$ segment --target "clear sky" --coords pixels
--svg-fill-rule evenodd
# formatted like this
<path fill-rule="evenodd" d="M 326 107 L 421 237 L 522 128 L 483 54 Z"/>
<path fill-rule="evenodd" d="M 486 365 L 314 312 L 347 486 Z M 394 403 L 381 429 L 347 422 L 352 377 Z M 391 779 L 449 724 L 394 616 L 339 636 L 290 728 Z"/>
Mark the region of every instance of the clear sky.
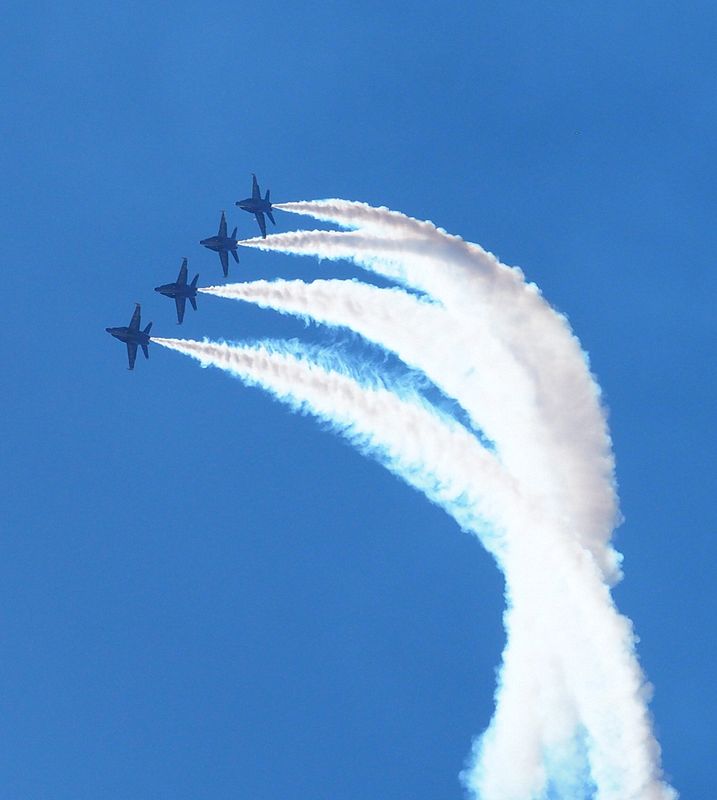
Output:
<path fill-rule="evenodd" d="M 714 786 L 715 453 L 715 179 L 717 11 L 711 3 L 371 2 L 357 4 L 297 3 L 11 3 L 4 11 L 0 52 L 1 175 L 0 256 L 4 279 L 0 577 L 0 795 L 8 800 L 166 798 L 460 798 L 459 770 L 492 712 L 495 668 L 503 645 L 501 576 L 488 556 L 442 512 L 316 425 L 223 374 L 156 347 L 129 373 L 124 350 L 103 328 L 127 324 L 136 300 L 159 336 L 222 337 L 299 336 L 326 342 L 327 333 L 255 308 L 203 295 L 178 329 L 172 303 L 151 290 L 175 278 L 183 255 L 203 286 L 221 281 L 220 261 L 197 241 L 216 232 L 221 208 L 243 236 L 256 235 L 255 222 L 232 205 L 249 192 L 252 171 L 277 201 L 338 196 L 382 204 L 438 224 L 516 264 L 571 321 L 589 354 L 609 408 L 625 522 L 616 535 L 627 575 L 614 596 L 638 629 L 640 659 L 656 690 L 652 706 L 668 776 L 685 797 L 710 797 Z M 229 279 L 348 275 L 347 266 L 245 250 Z M 278 214 L 277 231 L 301 226 L 302 219 Z"/>

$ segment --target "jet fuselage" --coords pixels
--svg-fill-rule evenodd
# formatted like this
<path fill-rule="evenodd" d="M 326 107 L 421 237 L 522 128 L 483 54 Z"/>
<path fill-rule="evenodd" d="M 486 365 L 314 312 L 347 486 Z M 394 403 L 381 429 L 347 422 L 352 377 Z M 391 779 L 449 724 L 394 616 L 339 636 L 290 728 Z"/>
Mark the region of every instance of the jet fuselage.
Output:
<path fill-rule="evenodd" d="M 236 202 L 236 206 L 250 213 L 254 213 L 261 212 L 266 213 L 272 211 L 272 203 L 261 198 L 257 199 L 253 198 L 248 198 Z"/>
<path fill-rule="evenodd" d="M 237 250 L 237 244 L 236 240 L 229 237 L 225 237 L 213 236 L 200 241 L 200 244 L 216 252 L 223 250 Z"/>
<path fill-rule="evenodd" d="M 197 293 L 197 288 L 191 284 L 180 284 L 175 282 L 159 286 L 155 288 L 155 291 L 167 297 L 196 297 Z"/>
<path fill-rule="evenodd" d="M 133 330 L 126 326 L 120 327 L 108 327 L 104 329 L 114 337 L 126 343 L 133 343 L 139 345 L 147 345 L 150 341 L 150 335 L 140 330 Z"/>

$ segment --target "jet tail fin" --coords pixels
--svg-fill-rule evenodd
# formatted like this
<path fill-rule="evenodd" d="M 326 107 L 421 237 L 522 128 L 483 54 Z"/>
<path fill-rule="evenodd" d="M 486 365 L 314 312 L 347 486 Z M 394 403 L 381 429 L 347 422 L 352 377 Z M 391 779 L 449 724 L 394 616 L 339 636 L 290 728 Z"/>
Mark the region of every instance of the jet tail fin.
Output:
<path fill-rule="evenodd" d="M 144 331 L 145 334 L 149 334 L 153 324 L 151 321 L 145 328 Z"/>
<path fill-rule="evenodd" d="M 265 195 L 265 201 L 269 203 L 271 202 L 270 199 L 270 191 L 268 188 Z"/>
<path fill-rule="evenodd" d="M 235 227 L 233 230 L 230 238 L 234 240 L 236 240 L 237 230 L 239 228 Z"/>
<path fill-rule="evenodd" d="M 272 211 L 269 210 L 265 212 L 268 217 L 274 225 L 276 224 L 273 216 Z"/>
<path fill-rule="evenodd" d="M 191 286 L 196 288 L 199 276 L 197 273 L 191 283 Z"/>
<path fill-rule="evenodd" d="M 145 358 L 149 360 L 149 352 L 148 347 L 145 343 L 141 345 Z"/>

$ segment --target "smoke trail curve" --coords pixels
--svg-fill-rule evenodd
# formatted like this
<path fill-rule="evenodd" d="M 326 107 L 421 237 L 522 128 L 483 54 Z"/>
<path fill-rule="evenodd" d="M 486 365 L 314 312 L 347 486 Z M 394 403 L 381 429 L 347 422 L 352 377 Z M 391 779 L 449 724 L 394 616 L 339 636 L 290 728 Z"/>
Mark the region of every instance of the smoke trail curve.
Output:
<path fill-rule="evenodd" d="M 583 730 L 591 779 L 601 800 L 674 798 L 674 791 L 660 781 L 659 749 L 652 735 L 644 698 L 644 682 L 635 657 L 631 623 L 616 612 L 600 569 L 585 542 L 608 542 L 616 512 L 609 440 L 599 404 L 599 394 L 566 320 L 552 311 L 536 289 L 524 283 L 521 271 L 503 266 L 488 253 L 432 226 L 380 209 L 356 211 L 345 201 L 327 201 L 317 214 L 330 219 L 328 205 L 340 202 L 341 225 L 359 228 L 358 232 L 308 232 L 275 235 L 250 245 L 329 258 L 347 258 L 432 296 L 454 332 L 458 322 L 469 332 L 471 312 L 485 319 L 484 341 L 501 345 L 533 390 L 517 395 L 550 435 L 533 437 L 533 452 L 548 455 L 543 466 L 549 483 L 559 483 L 577 467 L 579 478 L 551 496 L 554 511 L 562 499 L 570 512 L 562 525 L 524 500 L 546 483 L 530 481 L 536 463 L 505 463 L 518 482 L 520 498 L 511 517 L 498 499 L 498 511 L 511 520 L 506 526 L 507 544 L 500 557 L 508 588 L 507 636 L 494 719 L 476 747 L 476 761 L 466 781 L 485 800 L 548 796 L 575 797 L 576 785 L 586 794 L 588 781 L 565 777 L 578 769 L 576 731 Z M 389 308 L 386 323 L 401 327 L 405 320 Z M 497 454 L 503 457 L 510 443 L 505 436 L 496 440 Z M 321 321 L 322 312 L 313 302 L 303 313 Z M 387 331 L 384 346 L 395 351 L 395 333 Z M 471 357 L 468 369 L 483 370 L 486 365 Z M 502 381 L 507 361 L 493 363 Z M 465 390 L 459 389 L 457 400 L 466 407 Z M 516 402 L 507 408 L 511 413 L 521 406 Z"/>
<path fill-rule="evenodd" d="M 487 549 L 499 557 L 500 545 L 495 536 L 494 520 L 503 518 L 501 509 L 517 505 L 520 500 L 512 481 L 493 456 L 467 431 L 453 420 L 442 416 L 423 399 L 403 389 L 399 392 L 379 385 L 364 386 L 348 375 L 327 369 L 300 346 L 277 342 L 246 346 L 151 337 L 153 342 L 195 358 L 204 366 L 214 366 L 229 372 L 249 384 L 265 389 L 294 410 L 312 414 L 342 434 L 365 454 L 375 458 L 452 515 L 463 528 L 479 535 Z M 472 482 L 466 481 L 465 475 L 479 475 L 482 489 L 475 490 Z"/>
<path fill-rule="evenodd" d="M 309 411 L 343 434 L 366 454 L 372 455 L 451 514 L 462 528 L 477 534 L 500 563 L 505 556 L 505 544 L 502 540 L 502 529 L 516 528 L 514 516 L 522 500 L 497 466 L 493 456 L 482 448 L 476 440 L 453 422 L 443 420 L 428 406 L 405 397 L 399 399 L 392 391 L 360 386 L 350 378 L 325 369 L 310 359 L 307 352 L 298 358 L 279 343 L 242 347 L 216 343 L 152 338 L 154 342 L 194 357 L 204 365 L 212 365 L 228 371 L 250 384 L 261 386 L 297 410 Z M 510 742 L 523 741 L 523 751 L 532 750 L 537 760 L 541 740 L 545 739 L 544 722 L 539 717 L 527 718 L 523 715 L 519 736 L 512 732 Z M 518 661 L 519 669 L 543 667 L 543 658 L 539 652 L 533 652 L 530 659 Z M 551 688 L 553 695 L 562 696 L 563 688 L 559 685 Z M 509 692 L 502 695 L 503 706 L 510 699 Z M 530 774 L 527 784 L 532 786 L 536 776 Z M 520 637 L 512 635 L 513 647 Z M 517 684 L 525 685 L 525 675 Z"/>
<path fill-rule="evenodd" d="M 436 242 L 422 237 L 420 242 L 407 243 L 400 237 L 392 239 L 386 229 L 379 237 L 366 232 L 306 231 L 275 235 L 246 242 L 261 249 L 350 260 L 380 274 L 426 292 L 451 311 L 450 334 L 479 343 L 462 353 L 477 373 L 483 373 L 484 385 L 494 374 L 495 366 L 485 362 L 488 353 L 501 349 L 499 387 L 493 387 L 513 409 L 506 415 L 501 403 L 492 405 L 498 414 L 480 421 L 490 440 L 498 438 L 491 428 L 509 419 L 514 436 L 503 436 L 502 457 L 526 487 L 530 486 L 552 504 L 555 513 L 569 518 L 573 528 L 593 553 L 607 577 L 614 582 L 619 576 L 619 558 L 609 542 L 618 516 L 610 441 L 599 403 L 599 389 L 585 368 L 585 358 L 565 319 L 554 312 L 531 285 L 525 285 L 521 270 L 505 267 L 480 248 L 427 224 L 433 231 Z M 517 423 L 531 431 L 527 437 Z M 467 394 L 468 403 L 476 396 Z"/>

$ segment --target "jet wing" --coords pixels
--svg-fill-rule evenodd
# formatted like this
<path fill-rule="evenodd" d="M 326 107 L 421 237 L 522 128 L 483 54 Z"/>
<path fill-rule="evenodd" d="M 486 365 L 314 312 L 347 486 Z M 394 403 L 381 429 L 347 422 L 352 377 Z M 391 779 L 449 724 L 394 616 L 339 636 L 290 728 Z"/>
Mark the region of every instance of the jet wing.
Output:
<path fill-rule="evenodd" d="M 139 330 L 140 322 L 140 304 L 136 303 L 136 307 L 129 325 L 129 330 Z"/>
<path fill-rule="evenodd" d="M 186 297 L 182 296 L 175 296 L 175 301 L 177 314 L 178 324 L 182 323 L 184 318 L 186 302 Z"/>
<path fill-rule="evenodd" d="M 226 238 L 227 234 L 227 224 L 224 212 L 222 212 L 219 229 L 218 234 L 219 237 Z"/>
<path fill-rule="evenodd" d="M 224 277 L 228 277 L 228 254 L 226 250 L 219 251 L 219 255 L 223 271 Z"/>
<path fill-rule="evenodd" d="M 137 344 L 135 343 L 127 342 L 127 352 L 128 356 L 129 370 L 133 370 L 135 363 L 137 351 Z"/>
<path fill-rule="evenodd" d="M 261 195 L 256 175 L 253 174 L 252 195 L 252 200 L 261 200 Z"/>
<path fill-rule="evenodd" d="M 183 258 L 178 277 L 177 284 L 182 285 L 186 285 L 187 281 L 187 258 Z"/>
<path fill-rule="evenodd" d="M 266 223 L 263 212 L 255 212 L 255 215 L 260 228 L 261 234 L 263 238 L 266 238 Z"/>

